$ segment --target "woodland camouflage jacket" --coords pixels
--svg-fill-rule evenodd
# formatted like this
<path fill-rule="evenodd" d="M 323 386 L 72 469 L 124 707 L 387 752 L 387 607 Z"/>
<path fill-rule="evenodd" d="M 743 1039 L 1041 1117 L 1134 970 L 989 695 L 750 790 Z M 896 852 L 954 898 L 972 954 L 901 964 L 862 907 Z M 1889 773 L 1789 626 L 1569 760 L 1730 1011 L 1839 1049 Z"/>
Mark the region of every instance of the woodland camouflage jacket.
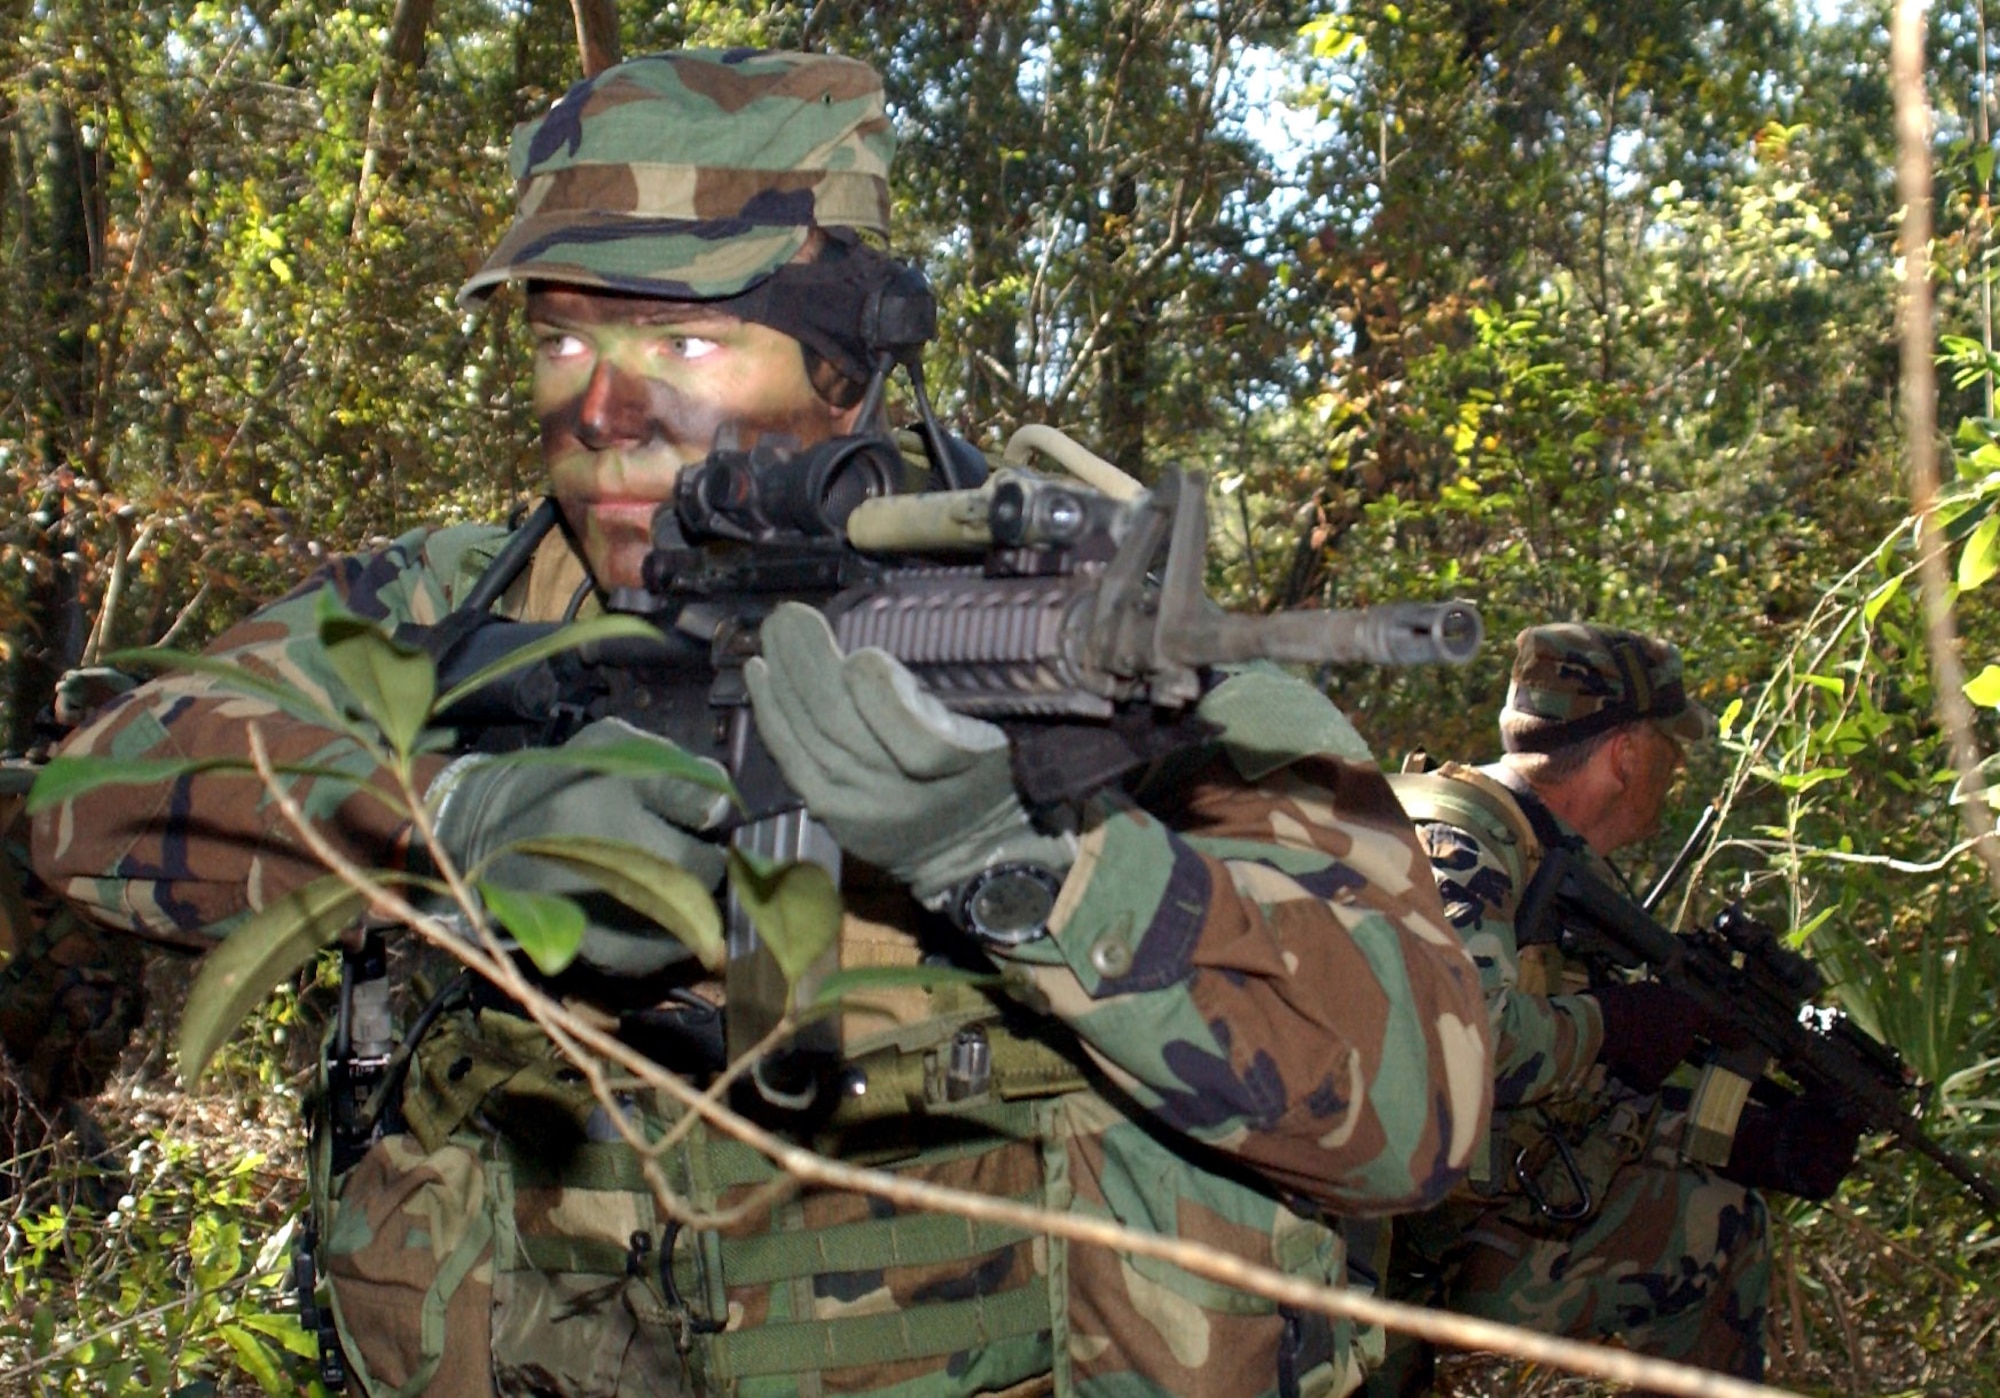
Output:
<path fill-rule="evenodd" d="M 1602 1020 L 1595 1001 L 1565 982 L 1563 962 L 1553 945 L 1521 946 L 1515 920 L 1525 891 L 1540 864 L 1541 851 L 1515 794 L 1483 770 L 1449 764 L 1439 772 L 1392 779 L 1430 859 L 1446 913 L 1478 967 L 1488 1007 L 1494 1051 L 1496 1113 L 1575 1096 L 1587 1087 L 1602 1041 Z M 1546 818 L 1572 845 L 1616 878 L 1551 811 Z"/>
<path fill-rule="evenodd" d="M 1085 1089 L 1042 1116 L 1063 1139 L 1064 1180 L 1049 1177 L 1050 1144 L 1018 1139 L 912 1158 L 894 1168 L 1031 1197 L 1216 1244 L 1252 1260 L 1338 1283 L 1346 1273 L 1338 1232 L 1312 1219 L 1419 1209 L 1442 1198 L 1462 1176 L 1486 1130 L 1492 1082 L 1478 976 L 1443 913 L 1425 858 L 1387 785 L 1342 717 L 1321 694 L 1270 669 L 1234 676 L 1204 710 L 1225 728 L 1223 748 L 1157 791 L 1094 799 L 1047 937 L 1009 952 L 1033 987 L 1022 998 L 1066 1028 Z M 856 1310 L 855 1290 L 897 1308 L 920 1296 L 990 1296 L 1026 1286 L 1051 1293 L 1055 1315 L 983 1367 L 939 1355 L 921 1394 L 989 1392 L 1071 1364 L 1077 1392 L 1239 1394 L 1273 1390 L 1285 1343 L 1299 1392 L 1342 1392 L 1356 1377 L 1347 1327 L 1292 1318 L 1176 1270 L 1020 1237 L 997 1240 L 976 1267 L 883 1266 L 847 1288 L 817 1276 L 808 1291 L 844 1315 Z M 35 831 L 35 861 L 46 879 L 104 920 L 187 944 L 227 934 L 232 922 L 318 874 L 254 779 L 206 773 L 154 788 L 102 787 L 41 816 Z M 252 671 L 310 689 L 328 684 L 314 644 L 314 592 L 330 586 L 353 612 L 394 622 L 439 620 L 499 547 L 501 531 L 467 527 L 408 535 L 375 555 L 340 561 L 295 593 L 227 633 L 211 649 Z M 170 675 L 127 696 L 69 741 L 68 754 L 244 754 L 250 725 L 260 726 L 274 761 L 335 765 L 366 779 L 371 762 L 347 740 L 191 675 Z M 322 777 L 292 789 L 326 834 L 366 865 L 391 861 L 402 832 L 385 806 Z M 582 577 L 580 564 L 554 536 L 504 607 L 529 619 L 558 616 Z M 892 912 L 867 919 L 850 910 L 842 959 L 914 960 L 922 910 L 901 898 Z M 811 1195 L 779 1228 L 832 1224 L 860 1204 Z M 837 1379 L 827 1391 L 873 1392 L 923 1375 L 924 1363 Z M 757 1323 L 769 1299 L 729 1292 L 730 1327 Z"/>

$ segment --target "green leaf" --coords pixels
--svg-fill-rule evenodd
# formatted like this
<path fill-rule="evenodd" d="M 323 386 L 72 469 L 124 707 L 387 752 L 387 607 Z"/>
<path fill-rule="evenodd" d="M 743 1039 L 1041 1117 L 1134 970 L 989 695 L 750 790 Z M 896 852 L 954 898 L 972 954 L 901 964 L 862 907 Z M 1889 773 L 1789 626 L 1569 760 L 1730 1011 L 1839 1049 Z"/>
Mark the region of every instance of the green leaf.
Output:
<path fill-rule="evenodd" d="M 1006 978 L 997 973 L 976 971 L 956 966 L 920 964 L 896 966 L 868 966 L 842 969 L 830 973 L 817 985 L 809 1007 L 815 1009 L 832 1006 L 848 995 L 887 989 L 912 988 L 926 989 L 949 984 L 994 988 L 1004 985 Z"/>
<path fill-rule="evenodd" d="M 125 759 L 103 756 L 54 757 L 39 771 L 25 807 L 32 814 L 70 800 L 106 784 L 150 784 L 166 782 L 187 774 L 215 770 L 234 770 L 255 773 L 252 764 L 243 759 Z"/>
<path fill-rule="evenodd" d="M 1957 572 L 1957 585 L 1962 592 L 1978 588 L 2000 571 L 2000 548 L 1996 548 L 1996 542 L 2000 542 L 2000 513 L 1994 513 L 1982 520 L 1966 543 L 1960 555 Z"/>
<path fill-rule="evenodd" d="M 1964 693 L 1972 703 L 1982 706 L 2000 706 L 2000 665 L 1988 664 L 1978 675 L 1964 683 Z"/>
<path fill-rule="evenodd" d="M 511 841 L 501 852 L 531 856 L 568 867 L 681 940 L 709 970 L 719 970 L 727 959 L 721 913 L 704 883 L 679 865 L 650 850 L 626 842 L 585 836 L 567 836 Z"/>
<path fill-rule="evenodd" d="M 429 717 L 436 690 L 435 668 L 431 658 L 418 648 L 392 639 L 378 624 L 347 612 L 329 589 L 319 594 L 318 615 L 319 638 L 331 663 L 362 713 L 382 732 L 396 754 L 409 754 Z"/>
<path fill-rule="evenodd" d="M 589 644 L 615 640 L 662 641 L 659 630 L 651 624 L 630 616 L 603 616 L 570 624 L 491 663 L 437 697 L 435 711 L 443 712 L 465 697 L 505 675 L 553 655 Z"/>
<path fill-rule="evenodd" d="M 204 1070 L 214 1053 L 259 1003 L 353 924 L 367 903 L 363 894 L 330 873 L 263 908 L 234 929 L 206 959 L 188 997 L 180 1028 L 180 1057 L 183 1076 L 191 1082 Z"/>
<path fill-rule="evenodd" d="M 1899 594 L 1903 581 L 1903 575 L 1898 573 L 1872 592 L 1864 604 L 1863 611 L 1864 622 L 1869 626 L 1873 626 L 1884 607 Z"/>
<path fill-rule="evenodd" d="M 288 1382 L 277 1356 L 263 1338 L 240 1326 L 226 1322 L 216 1327 L 233 1352 L 236 1362 L 256 1381 L 263 1392 L 272 1395 L 282 1395 L 296 1390 L 296 1385 Z"/>
<path fill-rule="evenodd" d="M 796 988 L 800 978 L 833 943 L 841 926 L 842 906 L 837 889 L 824 867 L 807 862 L 775 863 L 732 847 L 729 853 L 729 879 L 732 890 L 754 925 L 762 942 L 769 948 L 789 986 Z"/>
<path fill-rule="evenodd" d="M 255 766 L 241 758 L 167 759 L 119 758 L 93 754 L 52 758 L 41 770 L 30 793 L 25 809 L 31 814 L 75 798 L 101 786 L 116 784 L 152 784 L 170 781 L 185 775 L 211 771 L 233 771 L 256 777 Z M 364 783 L 352 773 L 326 767 L 301 764 L 274 764 L 273 770 L 280 774 L 350 782 L 358 787 Z"/>
<path fill-rule="evenodd" d="M 250 1312 L 237 1316 L 237 1323 L 243 1327 L 275 1341 L 287 1351 L 304 1358 L 316 1358 L 318 1353 L 318 1337 L 306 1331 L 295 1315 L 289 1312 L 273 1314 Z"/>
<path fill-rule="evenodd" d="M 569 746 L 519 750 L 482 759 L 494 767 L 555 767 L 637 778 L 667 776 L 679 778 L 725 794 L 740 807 L 741 796 L 717 763 L 699 757 L 669 742 L 638 736 L 585 747 Z"/>
<path fill-rule="evenodd" d="M 119 650 L 104 657 L 103 664 L 116 667 L 186 671 L 214 678 L 217 687 L 262 698 L 283 712 L 318 725 L 335 727 L 365 741 L 370 736 L 337 710 L 292 687 L 251 672 L 234 659 L 162 649 Z"/>
<path fill-rule="evenodd" d="M 1849 769 L 1842 767 L 1827 767 L 1799 773 L 1778 772 L 1772 769 L 1755 769 L 1762 775 L 1773 781 L 1784 790 L 1801 793 L 1827 782 L 1845 779 L 1849 774 Z"/>
<path fill-rule="evenodd" d="M 543 974 L 554 975 L 566 968 L 577 956 L 586 927 L 585 913 L 573 900 L 562 896 L 508 888 L 481 881 L 476 886 L 489 911 Z"/>

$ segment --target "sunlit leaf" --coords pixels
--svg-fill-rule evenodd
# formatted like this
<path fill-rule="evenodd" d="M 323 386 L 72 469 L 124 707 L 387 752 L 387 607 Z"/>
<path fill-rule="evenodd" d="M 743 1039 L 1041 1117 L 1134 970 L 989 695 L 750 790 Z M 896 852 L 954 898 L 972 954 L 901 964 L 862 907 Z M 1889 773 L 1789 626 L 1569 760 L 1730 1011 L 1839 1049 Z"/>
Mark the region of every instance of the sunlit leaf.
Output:
<path fill-rule="evenodd" d="M 277 900 L 234 928 L 219 946 L 208 954 L 191 990 L 182 1017 L 179 1040 L 182 1074 L 191 1082 L 202 1073 L 215 1052 L 259 1003 L 355 922 L 365 905 L 365 897 L 336 875 L 327 875 Z"/>
<path fill-rule="evenodd" d="M 578 954 L 586 927 L 585 912 L 572 900 L 563 896 L 506 888 L 483 880 L 476 885 L 487 909 L 543 974 L 554 975 L 566 968 Z"/>
<path fill-rule="evenodd" d="M 1874 625 L 1883 609 L 1900 593 L 1904 576 L 1898 573 L 1872 592 L 1863 606 L 1863 621 L 1870 626 Z"/>
<path fill-rule="evenodd" d="M 564 866 L 581 875 L 678 938 L 711 970 L 720 969 L 726 958 L 721 914 L 706 885 L 683 867 L 643 847 L 620 841 L 582 836 L 566 836 L 510 842 L 505 853 L 527 855 Z"/>
<path fill-rule="evenodd" d="M 768 947 L 790 986 L 796 987 L 800 978 L 834 942 L 841 924 L 842 908 L 837 888 L 824 868 L 807 862 L 775 863 L 734 848 L 729 851 L 729 880 L 733 892 L 752 921 L 764 946 Z"/>
<path fill-rule="evenodd" d="M 291 1311 L 278 1313 L 247 1312 L 237 1316 L 237 1323 L 243 1327 L 275 1341 L 287 1351 L 304 1358 L 316 1358 L 318 1354 L 318 1341 L 316 1336 L 306 1331 Z"/>
<path fill-rule="evenodd" d="M 1964 693 L 1972 703 L 1983 706 L 2000 706 L 2000 665 L 1987 664 L 1980 673 L 1964 683 Z"/>
<path fill-rule="evenodd" d="M 343 610 L 330 589 L 320 592 L 318 611 L 319 638 L 331 663 L 362 713 L 381 731 L 395 752 L 408 754 L 429 717 L 435 693 L 435 668 L 429 656 L 416 647 L 392 639 L 378 624 Z"/>
<path fill-rule="evenodd" d="M 238 1364 L 256 1381 L 263 1392 L 270 1395 L 283 1395 L 297 1390 L 297 1384 L 287 1379 L 278 1356 L 265 1339 L 239 1325 L 225 1321 L 217 1330 L 229 1346 Z"/>
<path fill-rule="evenodd" d="M 1993 513 L 1982 520 L 1964 546 L 1959 558 L 1957 573 L 1957 585 L 1962 592 L 1978 588 L 2000 571 L 2000 527 L 2000 513 Z"/>
<path fill-rule="evenodd" d="M 1736 720 L 1740 717 L 1744 707 L 1743 700 L 1739 697 L 1731 700 L 1719 717 L 1718 722 L 1719 733 L 1722 738 L 1729 738 L 1733 733 Z"/>

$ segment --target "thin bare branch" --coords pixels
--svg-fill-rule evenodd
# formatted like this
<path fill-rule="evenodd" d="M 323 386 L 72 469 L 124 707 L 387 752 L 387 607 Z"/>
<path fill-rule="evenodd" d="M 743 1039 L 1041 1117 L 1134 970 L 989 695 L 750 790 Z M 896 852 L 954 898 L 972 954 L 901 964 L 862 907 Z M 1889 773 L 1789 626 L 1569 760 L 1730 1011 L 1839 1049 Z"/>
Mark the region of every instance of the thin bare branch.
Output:
<path fill-rule="evenodd" d="M 1922 0 L 1898 0 L 1892 21 L 1891 62 L 1898 150 L 1897 177 L 1903 212 L 1900 247 L 1904 265 L 1900 361 L 1911 508 L 1917 518 L 1919 573 L 1939 719 L 1949 736 L 1953 762 L 1961 777 L 1957 795 L 1959 812 L 1996 892 L 2000 892 L 2000 850 L 1984 838 L 1994 832 L 1994 818 L 1977 777 L 1982 763 L 1964 682 L 1945 560 L 1948 540 L 1936 517 L 1938 487 L 1936 387 L 1929 273 L 1929 247 L 1932 235 L 1931 112 L 1925 90 L 1924 55 L 1925 6 Z"/>

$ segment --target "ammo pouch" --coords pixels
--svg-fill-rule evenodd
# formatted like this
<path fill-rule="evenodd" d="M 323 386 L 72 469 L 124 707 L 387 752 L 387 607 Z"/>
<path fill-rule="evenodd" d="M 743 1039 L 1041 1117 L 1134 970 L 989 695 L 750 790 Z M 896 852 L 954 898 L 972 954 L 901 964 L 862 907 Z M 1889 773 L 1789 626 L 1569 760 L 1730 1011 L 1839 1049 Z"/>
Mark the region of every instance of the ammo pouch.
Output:
<path fill-rule="evenodd" d="M 795 1394 L 871 1390 L 949 1368 L 945 1392 L 999 1390 L 1050 1373 L 1064 1296 L 1062 1269 L 1043 1264 L 1048 1245 L 1026 1233 L 839 1193 L 772 1189 L 779 1173 L 757 1152 L 696 1122 L 659 1163 L 670 1188 L 701 1215 L 751 1202 L 742 1223 L 717 1230 L 681 1228 L 660 1212 L 639 1163 L 585 1083 L 529 1021 L 490 1009 L 446 1015 L 417 1050 L 402 1101 L 408 1132 L 383 1138 L 326 1192 L 319 1259 L 330 1286 L 332 1321 L 360 1389 L 371 1395 L 486 1395 Z M 985 1026 L 992 1067 L 985 1090 L 939 1117 L 911 1119 L 906 1095 L 948 1085 L 940 1054 L 883 1054 L 828 1152 L 889 1168 L 922 1160 L 924 1176 L 1035 1205 L 1051 1198 L 1040 1145 L 1053 1134 L 1058 1093 L 1081 1087 L 1076 1070 L 1040 1044 L 1018 1052 Z M 626 1109 L 655 1138 L 674 1122 L 670 1114 L 636 1097 Z M 956 1043 L 969 1025 L 950 1019 L 935 1028 Z"/>
<path fill-rule="evenodd" d="M 679 1227 L 659 1210 L 638 1161 L 578 1076 L 529 1022 L 488 1008 L 445 1015 L 416 1051 L 402 1101 L 407 1132 L 384 1137 L 329 1186 L 324 1151 L 315 1155 L 314 1185 L 331 1318 L 362 1392 L 434 1398 L 704 1396 L 1047 1394 L 1130 1391 L 1327 1398 L 1351 1388 L 1359 1343 L 1348 1323 L 1289 1311 L 1175 1267 L 840 1191 L 787 1187 L 761 1154 L 696 1122 L 657 1161 L 670 1190 L 717 1227 Z M 1086 1085 L 1070 1054 L 1009 1032 L 994 1011 L 944 1004 L 936 1014 L 849 1045 L 860 1085 L 814 1145 L 827 1154 L 931 1182 L 1168 1233 L 1197 1225 L 1205 1238 L 1320 1284 L 1344 1278 L 1340 1239 L 1228 1175 L 1202 1170 Z M 654 1138 L 677 1124 L 674 1113 L 635 1095 L 626 1110 Z"/>

